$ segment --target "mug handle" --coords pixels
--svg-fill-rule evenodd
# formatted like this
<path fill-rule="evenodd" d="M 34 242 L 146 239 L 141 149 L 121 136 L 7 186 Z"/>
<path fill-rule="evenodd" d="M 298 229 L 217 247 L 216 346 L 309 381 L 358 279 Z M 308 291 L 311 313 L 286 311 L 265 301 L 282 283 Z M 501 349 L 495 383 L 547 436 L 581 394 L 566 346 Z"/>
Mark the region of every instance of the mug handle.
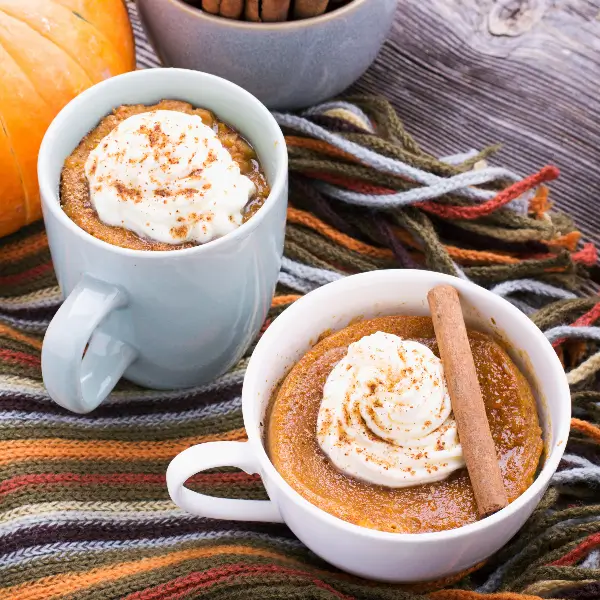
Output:
<path fill-rule="evenodd" d="M 98 325 L 114 310 L 126 306 L 128 298 L 123 290 L 87 275 L 84 275 L 54 316 L 45 334 L 42 349 L 41 362 L 43 381 L 51 398 L 57 403 L 67 409 L 80 414 L 89 412 L 98 406 L 112 390 L 126 369 L 137 358 L 137 351 L 127 344 L 97 329 Z"/>
<path fill-rule="evenodd" d="M 188 448 L 176 456 L 169 465 L 166 474 L 168 491 L 174 503 L 187 512 L 198 516 L 216 519 L 281 523 L 285 522 L 276 506 L 271 500 L 264 501 L 258 500 L 229 499 L 213 497 L 196 492 L 184 487 L 187 479 L 203 470 L 226 466 L 237 467 L 250 474 L 259 472 L 257 460 L 248 442 L 237 442 L 221 441 L 200 444 Z"/>

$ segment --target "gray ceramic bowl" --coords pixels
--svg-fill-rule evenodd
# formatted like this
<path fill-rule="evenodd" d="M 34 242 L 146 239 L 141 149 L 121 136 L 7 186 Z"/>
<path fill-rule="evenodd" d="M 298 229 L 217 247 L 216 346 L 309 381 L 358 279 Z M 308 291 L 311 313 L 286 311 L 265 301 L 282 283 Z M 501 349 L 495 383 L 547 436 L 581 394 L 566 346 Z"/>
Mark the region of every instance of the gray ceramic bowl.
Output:
<path fill-rule="evenodd" d="M 236 21 L 210 15 L 179 0 L 137 0 L 140 15 L 150 40 L 165 65 L 199 70 L 223 77 L 245 88 L 270 108 L 291 109 L 306 107 L 337 95 L 359 78 L 374 60 L 390 29 L 398 0 L 356 0 L 332 12 L 310 19 L 278 23 L 255 23 Z"/>

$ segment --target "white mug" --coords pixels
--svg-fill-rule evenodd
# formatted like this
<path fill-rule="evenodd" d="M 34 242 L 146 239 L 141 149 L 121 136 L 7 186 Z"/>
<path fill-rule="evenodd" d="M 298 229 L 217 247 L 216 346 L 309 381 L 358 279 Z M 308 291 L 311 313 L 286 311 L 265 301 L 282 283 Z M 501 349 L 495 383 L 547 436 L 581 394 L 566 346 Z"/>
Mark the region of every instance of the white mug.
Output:
<path fill-rule="evenodd" d="M 38 174 L 44 219 L 54 266 L 62 293 L 67 298 L 50 323 L 44 339 L 41 358 L 44 383 L 53 401 L 72 411 L 85 414 L 100 404 L 122 376 L 145 387 L 164 389 L 190 387 L 208 382 L 231 368 L 247 350 L 264 322 L 276 284 L 282 256 L 287 202 L 287 151 L 282 132 L 269 111 L 251 94 L 226 80 L 200 72 L 177 69 L 149 69 L 116 76 L 95 85 L 76 97 L 58 114 L 45 134 L 39 153 Z M 163 99 L 178 99 L 213 111 L 218 117 L 238 130 L 254 146 L 272 190 L 263 207 L 248 221 L 226 236 L 197 247 L 167 251 L 144 251 L 118 247 L 93 237 L 70 220 L 59 204 L 59 183 L 65 158 L 75 149 L 83 137 L 116 107 L 126 104 L 153 104 Z"/>
<path fill-rule="evenodd" d="M 570 391 L 563 368 L 549 342 L 531 320 L 507 301 L 472 283 L 442 274 L 412 270 L 383 270 L 354 275 L 324 286 L 299 299 L 276 319 L 261 338 L 248 365 L 242 392 L 242 408 L 248 442 L 212 442 L 191 447 L 177 456 L 167 468 L 167 486 L 174 502 L 191 513 L 205 517 L 234 520 L 285 522 L 304 544 L 328 562 L 355 575 L 389 582 L 414 582 L 444 577 L 475 565 L 495 552 L 515 534 L 531 514 L 547 488 L 563 454 L 570 427 Z M 263 446 L 263 428 L 266 407 L 277 385 L 290 369 L 311 347 L 324 331 L 341 329 L 357 317 L 369 318 L 386 315 L 428 315 L 427 291 L 443 283 L 453 285 L 459 292 L 467 325 L 500 338 L 507 346 L 512 358 L 528 379 L 536 397 L 545 445 L 543 466 L 532 485 L 505 509 L 483 520 L 455 529 L 433 533 L 401 534 L 378 531 L 346 522 L 314 506 L 289 486 L 272 465 Z M 187 489 L 184 485 L 189 477 L 202 470 L 223 466 L 233 466 L 261 476 L 270 500 L 264 501 L 213 498 Z"/>

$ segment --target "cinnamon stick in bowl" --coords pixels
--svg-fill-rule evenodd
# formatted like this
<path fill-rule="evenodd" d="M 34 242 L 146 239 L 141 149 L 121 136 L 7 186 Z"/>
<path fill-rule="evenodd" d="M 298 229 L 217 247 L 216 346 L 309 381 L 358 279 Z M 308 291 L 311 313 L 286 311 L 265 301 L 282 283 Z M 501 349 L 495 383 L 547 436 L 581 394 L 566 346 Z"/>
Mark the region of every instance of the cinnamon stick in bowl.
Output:
<path fill-rule="evenodd" d="M 245 11 L 245 18 L 249 21 L 258 22 L 262 21 L 260 13 L 260 5 L 259 0 L 246 0 Z"/>
<path fill-rule="evenodd" d="M 202 0 L 202 9 L 209 13 L 222 16 L 222 17 L 234 19 L 239 19 L 243 13 L 244 7 L 244 0 Z"/>
<path fill-rule="evenodd" d="M 201 5 L 203 10 L 211 14 L 219 15 L 221 0 L 203 0 Z"/>
<path fill-rule="evenodd" d="M 221 4 L 220 13 L 223 17 L 235 19 L 239 19 L 242 15 L 244 10 L 244 0 L 222 0 Z"/>
<path fill-rule="evenodd" d="M 314 17 L 324 13 L 327 8 L 328 0 L 295 0 L 294 5 L 294 18 L 299 19 Z"/>
<path fill-rule="evenodd" d="M 427 296 L 434 328 L 462 449 L 475 497 L 480 518 L 485 518 L 507 506 L 508 502 L 505 489 L 478 379 L 457 291 L 451 285 L 439 285 L 430 290 Z"/>
<path fill-rule="evenodd" d="M 290 7 L 290 0 L 246 0 L 246 18 L 252 21 L 279 22 L 287 20 Z"/>

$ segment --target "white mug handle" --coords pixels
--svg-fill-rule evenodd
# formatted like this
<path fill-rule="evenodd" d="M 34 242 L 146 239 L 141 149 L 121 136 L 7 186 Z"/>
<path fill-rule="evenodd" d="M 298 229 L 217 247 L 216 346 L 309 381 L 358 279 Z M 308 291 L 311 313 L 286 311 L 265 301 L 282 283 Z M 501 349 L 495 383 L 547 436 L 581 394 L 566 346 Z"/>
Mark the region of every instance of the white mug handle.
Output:
<path fill-rule="evenodd" d="M 217 498 L 195 492 L 183 486 L 186 481 L 192 476 L 204 470 L 226 466 L 238 467 L 251 475 L 259 471 L 257 460 L 248 442 L 222 442 L 210 442 L 193 446 L 178 454 L 169 464 L 166 475 L 168 491 L 174 503 L 189 513 L 203 517 L 227 520 L 252 521 L 283 523 L 283 519 L 276 505 L 270 501 Z"/>
<path fill-rule="evenodd" d="M 41 363 L 43 380 L 50 397 L 61 406 L 76 413 L 87 413 L 97 407 L 112 390 L 126 369 L 137 357 L 137 351 L 126 343 L 96 329 L 111 312 L 127 305 L 128 298 L 125 292 L 119 288 L 84 274 L 81 279 L 54 316 L 46 332 L 42 348 Z"/>

